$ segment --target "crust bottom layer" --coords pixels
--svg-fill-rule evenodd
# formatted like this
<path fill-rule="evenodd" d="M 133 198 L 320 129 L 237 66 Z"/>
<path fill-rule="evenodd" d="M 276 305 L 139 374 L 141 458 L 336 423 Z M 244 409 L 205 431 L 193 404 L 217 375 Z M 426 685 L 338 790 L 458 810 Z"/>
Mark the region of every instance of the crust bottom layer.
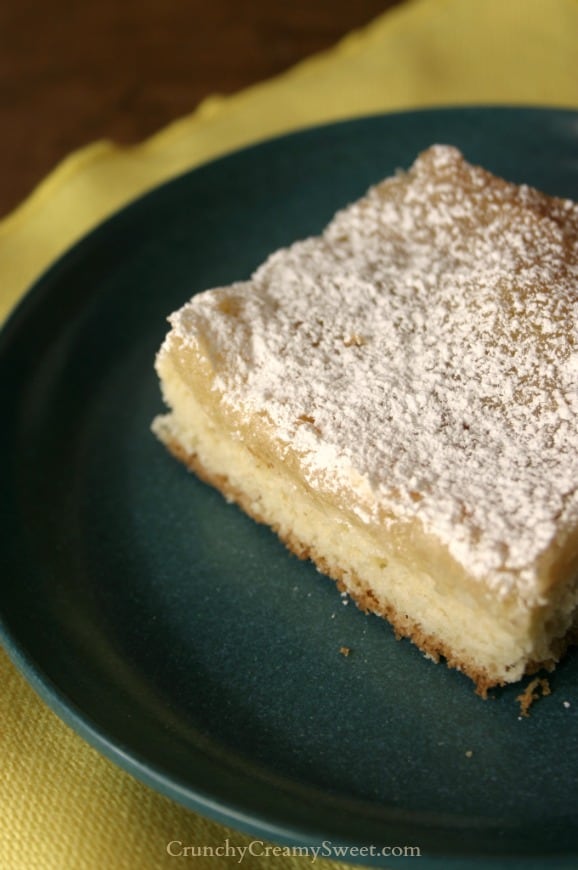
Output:
<path fill-rule="evenodd" d="M 391 624 L 398 639 L 406 637 L 433 661 L 437 663 L 443 658 L 448 666 L 462 672 L 473 681 L 480 696 L 486 698 L 489 689 L 505 685 L 514 680 L 497 677 L 475 662 L 457 653 L 446 643 L 438 637 L 428 632 L 408 615 L 399 611 L 392 605 L 380 600 L 368 583 L 352 570 L 345 571 L 315 548 L 292 533 L 283 532 L 277 523 L 257 511 L 251 498 L 240 488 L 234 485 L 226 474 L 210 472 L 196 453 L 187 451 L 176 438 L 170 437 L 166 431 L 161 438 L 170 453 L 202 480 L 220 491 L 227 501 L 235 503 L 255 521 L 270 526 L 291 552 L 299 558 L 311 560 L 322 573 L 334 580 L 341 591 L 347 593 L 363 612 L 372 612 L 384 618 Z M 577 641 L 577 633 L 574 628 L 556 642 L 556 656 L 540 661 L 528 661 L 522 673 L 515 676 L 516 680 L 525 674 L 532 674 L 541 669 L 552 670 L 569 645 Z"/>

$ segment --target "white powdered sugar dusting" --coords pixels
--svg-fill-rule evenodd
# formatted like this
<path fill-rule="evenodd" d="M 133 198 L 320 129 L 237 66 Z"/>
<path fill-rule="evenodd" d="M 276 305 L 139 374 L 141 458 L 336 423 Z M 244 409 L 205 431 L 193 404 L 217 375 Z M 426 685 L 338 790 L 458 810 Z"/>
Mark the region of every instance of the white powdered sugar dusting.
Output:
<path fill-rule="evenodd" d="M 536 562 L 553 541 L 561 523 L 576 522 L 578 511 L 578 205 L 547 197 L 528 187 L 509 184 L 470 164 L 451 146 L 434 146 L 418 158 L 411 170 L 378 184 L 362 199 L 337 214 L 321 236 L 301 241 L 272 255 L 248 281 L 197 295 L 171 318 L 174 336 L 192 343 L 200 333 L 209 348 L 222 401 L 247 415 L 266 412 L 284 443 L 300 453 L 311 486 L 354 488 L 362 520 L 387 515 L 418 519 L 449 548 L 454 557 L 499 594 L 517 590 L 528 602 L 537 598 Z"/>

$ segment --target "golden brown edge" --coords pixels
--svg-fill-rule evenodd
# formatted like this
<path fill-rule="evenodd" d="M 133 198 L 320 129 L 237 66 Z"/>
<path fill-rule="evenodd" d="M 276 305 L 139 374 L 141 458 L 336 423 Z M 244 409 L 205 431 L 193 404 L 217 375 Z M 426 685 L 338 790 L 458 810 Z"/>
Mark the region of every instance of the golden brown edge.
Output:
<path fill-rule="evenodd" d="M 230 502 L 234 502 L 256 522 L 269 526 L 292 553 L 302 560 L 310 559 L 322 573 L 335 581 L 340 591 L 346 592 L 363 612 L 376 614 L 390 622 L 397 639 L 407 638 L 437 664 L 442 656 L 448 667 L 459 670 L 473 681 L 478 695 L 486 700 L 489 689 L 506 685 L 506 681 L 490 676 L 487 671 L 465 661 L 455 654 L 450 648 L 437 638 L 424 632 L 421 627 L 405 614 L 399 614 L 393 606 L 381 606 L 370 588 L 356 575 L 349 574 L 358 588 L 353 590 L 344 580 L 344 572 L 330 565 L 311 548 L 292 535 L 282 534 L 276 525 L 269 523 L 254 510 L 243 492 L 232 485 L 226 475 L 209 473 L 196 454 L 187 452 L 176 440 L 163 439 L 164 445 L 174 457 L 180 461 L 201 480 L 217 489 Z M 524 674 L 533 674 L 542 669 L 552 671 L 559 659 L 573 640 L 570 635 L 560 641 L 560 650 L 556 660 L 551 659 L 543 662 L 529 662 Z"/>

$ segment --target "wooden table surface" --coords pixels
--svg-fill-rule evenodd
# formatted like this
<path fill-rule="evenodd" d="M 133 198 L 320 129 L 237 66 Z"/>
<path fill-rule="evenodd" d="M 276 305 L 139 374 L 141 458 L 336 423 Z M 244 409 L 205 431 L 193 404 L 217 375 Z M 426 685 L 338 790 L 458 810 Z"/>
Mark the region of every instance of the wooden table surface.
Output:
<path fill-rule="evenodd" d="M 102 137 L 125 143 L 137 142 L 174 119 L 191 112 L 202 99 L 212 93 L 231 93 L 284 71 L 303 58 L 334 45 L 344 34 L 367 23 L 400 0 L 181 0 L 25 0 L 2 0 L 0 7 L 0 105 L 2 133 L 0 137 L 0 216 L 13 209 L 68 152 Z"/>

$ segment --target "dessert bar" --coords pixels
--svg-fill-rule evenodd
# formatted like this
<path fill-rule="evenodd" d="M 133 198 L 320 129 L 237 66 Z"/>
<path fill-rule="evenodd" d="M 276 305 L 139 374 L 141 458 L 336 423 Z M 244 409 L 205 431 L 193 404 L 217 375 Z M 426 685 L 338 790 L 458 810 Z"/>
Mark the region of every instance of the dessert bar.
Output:
<path fill-rule="evenodd" d="M 169 319 L 171 326 L 155 364 L 169 413 L 154 420 L 153 431 L 176 457 L 260 522 L 268 524 L 297 556 L 311 559 L 364 609 L 381 615 L 432 658 L 442 658 L 470 676 L 483 696 L 491 686 L 513 682 L 542 666 L 553 667 L 572 639 L 578 600 L 578 205 L 507 181 L 468 163 L 455 147 L 437 144 L 421 154 L 407 172 L 398 172 L 337 213 L 322 233 L 273 253 L 249 279 L 197 294 Z"/>

